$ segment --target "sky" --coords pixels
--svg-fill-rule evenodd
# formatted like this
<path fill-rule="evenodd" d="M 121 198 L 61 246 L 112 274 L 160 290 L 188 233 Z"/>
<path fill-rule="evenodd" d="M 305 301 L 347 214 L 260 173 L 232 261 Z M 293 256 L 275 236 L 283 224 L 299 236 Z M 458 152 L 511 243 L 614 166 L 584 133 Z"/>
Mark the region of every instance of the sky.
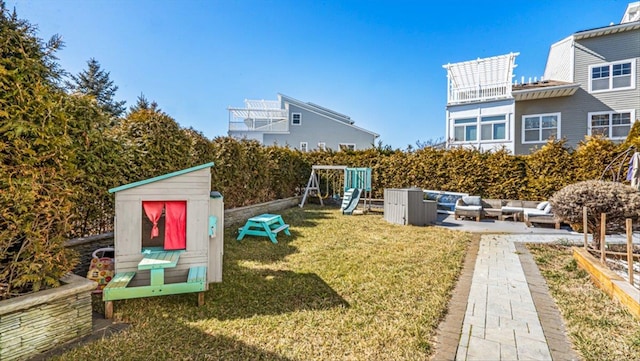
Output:
<path fill-rule="evenodd" d="M 550 45 L 578 31 L 618 23 L 630 1 L 606 0 L 512 0 L 508 1 L 352 0 L 64 0 L 5 0 L 8 9 L 16 9 L 18 16 L 39 27 L 38 37 L 47 40 L 56 33 L 62 37 L 65 47 L 56 54 L 63 69 L 72 75 L 86 70 L 88 59 L 95 58 L 118 87 L 115 98 L 133 106 L 141 94 L 153 101 L 184 128 L 192 127 L 210 138 L 227 135 L 229 118 L 228 107 L 243 107 L 245 99 L 276 100 L 278 92 L 307 103 L 311 102 L 350 116 L 357 126 L 377 133 L 382 144 L 400 150 L 423 142 L 443 139 L 445 133 L 446 71 L 441 65 L 519 51 L 514 72 L 517 78 L 539 77 L 543 74 Z"/>

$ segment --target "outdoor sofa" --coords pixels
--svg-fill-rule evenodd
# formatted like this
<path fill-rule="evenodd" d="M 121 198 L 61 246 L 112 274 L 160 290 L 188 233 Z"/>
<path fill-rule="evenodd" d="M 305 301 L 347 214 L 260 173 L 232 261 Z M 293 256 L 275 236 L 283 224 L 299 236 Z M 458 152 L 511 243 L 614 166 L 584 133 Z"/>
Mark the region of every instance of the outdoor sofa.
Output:
<path fill-rule="evenodd" d="M 535 223 L 554 224 L 556 230 L 560 228 L 560 221 L 553 213 L 551 204 L 548 202 L 541 202 L 533 209 L 526 209 L 523 211 L 524 217 L 524 222 L 530 227 Z"/>
<path fill-rule="evenodd" d="M 482 201 L 480 196 L 464 196 L 456 200 L 454 212 L 454 217 L 456 220 L 461 217 L 470 217 L 475 218 L 476 221 L 480 221 L 482 213 L 483 208 Z"/>
<path fill-rule="evenodd" d="M 506 201 L 499 199 L 482 199 L 481 203 L 482 205 L 482 218 L 495 218 L 500 219 L 502 215 L 502 206 L 506 205 Z"/>
<path fill-rule="evenodd" d="M 511 217 L 515 221 L 524 221 L 529 228 L 537 223 L 544 224 L 553 224 L 558 230 L 562 221 L 553 214 L 550 203 L 546 201 L 509 200 L 499 199 L 483 199 L 478 196 L 465 196 L 460 198 L 456 201 L 454 214 L 456 220 L 460 218 L 474 218 L 477 222 L 482 218 L 495 218 L 503 221 Z"/>
<path fill-rule="evenodd" d="M 536 208 L 540 202 L 535 201 L 517 200 L 506 200 L 506 204 L 501 207 L 501 213 L 500 220 L 506 220 L 507 218 L 511 218 L 515 221 L 523 220 L 525 210 L 532 210 Z"/>

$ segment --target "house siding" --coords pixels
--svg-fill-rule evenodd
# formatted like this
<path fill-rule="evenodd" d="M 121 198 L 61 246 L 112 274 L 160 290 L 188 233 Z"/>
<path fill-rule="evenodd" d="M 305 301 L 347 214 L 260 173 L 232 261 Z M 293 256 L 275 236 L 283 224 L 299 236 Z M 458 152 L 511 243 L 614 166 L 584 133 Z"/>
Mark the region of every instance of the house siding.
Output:
<path fill-rule="evenodd" d="M 535 148 L 539 148 L 546 143 L 532 143 L 522 144 L 523 138 L 522 132 L 523 128 L 522 119 L 523 115 L 527 115 L 553 113 L 560 113 L 560 137 L 565 138 L 570 146 L 574 147 L 579 141 L 583 140 L 586 133 L 587 125 L 586 120 L 587 114 L 582 108 L 592 103 L 592 97 L 582 89 L 578 89 L 573 96 L 545 99 L 521 101 L 516 102 L 515 111 L 515 126 L 516 140 L 515 154 L 530 154 Z"/>
<path fill-rule="evenodd" d="M 569 37 L 561 41 L 552 45 L 550 49 L 547 64 L 545 68 L 544 77 L 546 79 L 551 79 L 569 82 L 573 82 L 572 56 L 573 48 L 573 37 Z"/>
<path fill-rule="evenodd" d="M 375 135 L 371 134 L 340 121 L 328 117 L 318 112 L 314 112 L 290 103 L 288 103 L 289 115 L 289 134 L 271 134 L 265 133 L 263 136 L 263 144 L 269 145 L 274 144 L 282 146 L 289 146 L 296 149 L 300 148 L 300 142 L 307 142 L 309 151 L 318 149 L 318 143 L 322 142 L 326 144 L 327 149 L 340 150 L 339 144 L 344 143 L 355 144 L 357 150 L 370 148 L 375 145 Z M 291 124 L 291 113 L 301 113 L 301 125 L 296 125 Z"/>
<path fill-rule="evenodd" d="M 447 142 L 449 146 L 454 147 L 458 146 L 476 148 L 484 151 L 489 150 L 495 150 L 503 147 L 512 152 L 514 151 L 514 140 L 515 138 L 513 125 L 514 119 L 514 99 L 507 99 L 497 101 L 447 106 L 447 135 L 449 138 Z M 478 127 L 478 140 L 469 142 L 453 142 L 454 137 L 455 119 L 486 116 L 492 115 L 505 115 L 507 126 L 506 133 L 507 139 L 503 140 L 489 141 L 480 141 L 480 128 L 481 124 L 477 123 Z"/>
<path fill-rule="evenodd" d="M 576 82 L 580 84 L 582 89 L 588 91 L 589 87 L 589 66 L 595 64 L 605 63 L 628 59 L 636 59 L 635 68 L 635 89 L 627 90 L 619 90 L 589 94 L 604 105 L 598 108 L 590 109 L 588 111 L 600 111 L 622 109 L 636 109 L 636 116 L 640 107 L 640 59 L 640 30 L 635 30 L 622 33 L 618 33 L 599 37 L 580 40 L 576 42 L 575 50 L 575 58 L 574 77 Z"/>
<path fill-rule="evenodd" d="M 634 30 L 625 32 L 577 40 L 573 47 L 574 66 L 573 75 L 574 82 L 581 85 L 573 96 L 545 99 L 521 101 L 515 103 L 516 154 L 527 154 L 543 144 L 522 144 L 522 116 L 530 114 L 555 113 L 561 113 L 560 136 L 567 140 L 567 146 L 575 148 L 579 142 L 584 140 L 588 132 L 588 113 L 592 112 L 609 111 L 635 110 L 635 118 L 640 117 L 640 47 L 640 30 Z M 589 65 L 613 62 L 627 59 L 636 59 L 635 66 L 635 88 L 628 90 L 619 90 L 596 93 L 589 93 Z"/>

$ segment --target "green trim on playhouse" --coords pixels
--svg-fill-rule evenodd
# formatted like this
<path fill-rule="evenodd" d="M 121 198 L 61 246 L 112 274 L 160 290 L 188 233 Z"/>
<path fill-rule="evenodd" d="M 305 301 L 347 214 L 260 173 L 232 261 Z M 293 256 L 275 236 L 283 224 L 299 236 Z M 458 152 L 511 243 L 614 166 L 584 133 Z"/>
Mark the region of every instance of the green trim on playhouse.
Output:
<path fill-rule="evenodd" d="M 208 163 L 186 169 L 148 179 L 132 183 L 109 189 L 109 193 L 113 193 L 132 188 L 166 179 L 185 174 L 191 172 L 207 168 L 214 167 L 213 161 Z"/>

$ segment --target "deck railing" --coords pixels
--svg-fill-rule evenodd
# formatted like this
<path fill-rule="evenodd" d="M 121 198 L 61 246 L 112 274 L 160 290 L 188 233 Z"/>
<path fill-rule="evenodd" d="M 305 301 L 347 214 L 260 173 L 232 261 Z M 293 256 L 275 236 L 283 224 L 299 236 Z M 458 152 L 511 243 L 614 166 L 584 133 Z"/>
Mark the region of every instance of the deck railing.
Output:
<path fill-rule="evenodd" d="M 288 124 L 287 120 L 253 120 L 250 119 L 242 121 L 237 121 L 229 120 L 229 131 L 244 131 L 267 132 L 284 132 L 288 131 Z"/>
<path fill-rule="evenodd" d="M 449 92 L 449 96 L 448 103 L 460 103 L 478 101 L 482 101 L 498 99 L 505 99 L 511 97 L 511 91 L 512 87 L 511 83 L 498 83 L 494 84 L 487 84 L 479 86 L 451 88 Z"/>

